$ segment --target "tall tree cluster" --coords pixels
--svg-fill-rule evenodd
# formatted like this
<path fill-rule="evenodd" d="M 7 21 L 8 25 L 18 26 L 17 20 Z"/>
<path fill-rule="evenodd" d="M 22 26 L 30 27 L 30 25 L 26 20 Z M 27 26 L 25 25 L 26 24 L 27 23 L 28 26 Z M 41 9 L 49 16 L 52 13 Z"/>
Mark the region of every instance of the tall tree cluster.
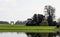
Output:
<path fill-rule="evenodd" d="M 26 25 L 31 26 L 39 26 L 42 21 L 44 20 L 44 16 L 41 14 L 34 14 L 32 18 L 29 18 L 27 23 L 26 24 Z"/>
<path fill-rule="evenodd" d="M 53 6 L 47 5 L 46 5 L 44 9 L 47 10 L 45 12 L 45 16 L 41 14 L 34 14 L 32 18 L 29 18 L 26 24 L 26 26 L 38 26 L 45 25 L 47 22 L 47 25 L 52 26 L 56 26 L 58 24 L 56 23 L 58 22 L 54 21 L 55 17 L 55 8 L 51 7 Z M 40 37 L 40 33 L 27 33 L 28 36 L 29 34 L 33 37 Z M 49 36 L 51 36 L 50 34 Z M 47 19 L 46 20 L 46 18 L 47 18 Z"/>
<path fill-rule="evenodd" d="M 29 18 L 26 24 L 26 26 L 39 26 L 42 21 L 44 20 L 44 16 L 41 14 L 34 14 L 32 18 Z M 40 33 L 26 33 L 27 35 L 31 35 L 31 37 L 40 37 Z"/>

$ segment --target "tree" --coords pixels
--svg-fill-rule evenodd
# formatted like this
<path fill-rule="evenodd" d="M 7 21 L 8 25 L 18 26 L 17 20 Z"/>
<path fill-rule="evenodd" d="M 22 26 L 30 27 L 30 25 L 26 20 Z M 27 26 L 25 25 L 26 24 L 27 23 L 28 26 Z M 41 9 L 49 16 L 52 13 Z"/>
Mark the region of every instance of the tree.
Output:
<path fill-rule="evenodd" d="M 43 14 L 38 14 L 38 18 L 37 21 L 38 19 L 37 23 L 38 21 L 37 25 L 39 26 L 41 22 L 45 19 L 45 16 L 41 15 Z"/>
<path fill-rule="evenodd" d="M 48 26 L 48 21 L 46 19 L 44 20 L 39 24 L 43 26 Z"/>
<path fill-rule="evenodd" d="M 0 24 L 9 24 L 9 22 L 5 21 L 0 21 Z"/>
<path fill-rule="evenodd" d="M 36 26 L 37 24 L 37 16 L 38 18 L 37 14 L 34 14 L 32 18 L 32 25 Z"/>
<path fill-rule="evenodd" d="M 60 17 L 58 20 L 58 24 L 60 27 Z"/>
<path fill-rule="evenodd" d="M 16 21 L 15 25 L 16 24 L 22 24 L 22 21 L 18 21 L 20 20 Z"/>
<path fill-rule="evenodd" d="M 60 25 L 60 19 L 59 17 L 57 24 L 57 29 Z"/>
<path fill-rule="evenodd" d="M 45 16 L 47 17 L 48 23 L 49 26 L 53 25 L 53 20 L 55 17 L 55 8 L 51 7 L 53 6 L 47 5 L 45 7 L 46 12 L 45 10 Z"/>
<path fill-rule="evenodd" d="M 32 22 L 31 24 L 32 20 L 30 17 L 29 19 L 27 19 L 26 27 L 27 26 L 32 26 Z"/>
<path fill-rule="evenodd" d="M 44 20 L 44 16 L 41 14 L 34 14 L 32 18 L 33 19 L 29 18 L 26 24 L 26 26 L 39 26 L 42 21 Z M 40 33 L 26 33 L 27 35 L 31 35 L 33 37 L 40 37 Z"/>

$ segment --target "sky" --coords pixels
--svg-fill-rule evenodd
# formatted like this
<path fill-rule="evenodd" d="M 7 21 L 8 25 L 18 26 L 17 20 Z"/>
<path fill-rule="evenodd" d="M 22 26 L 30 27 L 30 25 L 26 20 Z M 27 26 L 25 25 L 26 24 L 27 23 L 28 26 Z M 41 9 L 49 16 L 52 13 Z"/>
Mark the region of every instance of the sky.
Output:
<path fill-rule="evenodd" d="M 18 20 L 23 21 L 28 19 L 26 18 L 31 18 L 35 13 L 38 14 L 44 14 L 44 6 L 46 5 L 50 5 L 54 7 L 56 11 L 55 12 L 56 18 L 57 20 L 60 16 L 60 7 L 59 3 L 60 5 L 60 0 L 0 0 L 0 21 L 17 21 Z"/>

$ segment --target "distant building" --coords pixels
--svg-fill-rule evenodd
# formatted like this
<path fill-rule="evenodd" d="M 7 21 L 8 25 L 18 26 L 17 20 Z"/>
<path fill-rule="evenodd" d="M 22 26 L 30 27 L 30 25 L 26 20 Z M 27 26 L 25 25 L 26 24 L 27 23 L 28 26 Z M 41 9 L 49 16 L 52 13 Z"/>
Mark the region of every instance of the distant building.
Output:
<path fill-rule="evenodd" d="M 11 21 L 10 24 L 13 25 L 14 25 L 14 21 Z"/>

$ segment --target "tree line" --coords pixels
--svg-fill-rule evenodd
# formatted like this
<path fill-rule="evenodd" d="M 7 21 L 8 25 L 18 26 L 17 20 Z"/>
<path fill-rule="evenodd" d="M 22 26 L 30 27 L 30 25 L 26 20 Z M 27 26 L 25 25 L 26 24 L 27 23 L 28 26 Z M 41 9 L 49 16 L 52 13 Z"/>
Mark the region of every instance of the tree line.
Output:
<path fill-rule="evenodd" d="M 59 27 L 60 23 L 60 18 L 58 22 L 57 22 L 53 19 L 55 19 L 55 8 L 49 5 L 46 5 L 44 9 L 45 11 L 44 10 L 45 14 L 46 15 L 40 14 L 34 14 L 32 18 L 28 18 L 27 21 L 26 26 L 55 26 Z M 41 37 L 40 33 L 26 33 L 28 36 L 31 35 L 31 37 Z M 48 35 L 48 37 L 53 37 L 53 35 Z"/>

